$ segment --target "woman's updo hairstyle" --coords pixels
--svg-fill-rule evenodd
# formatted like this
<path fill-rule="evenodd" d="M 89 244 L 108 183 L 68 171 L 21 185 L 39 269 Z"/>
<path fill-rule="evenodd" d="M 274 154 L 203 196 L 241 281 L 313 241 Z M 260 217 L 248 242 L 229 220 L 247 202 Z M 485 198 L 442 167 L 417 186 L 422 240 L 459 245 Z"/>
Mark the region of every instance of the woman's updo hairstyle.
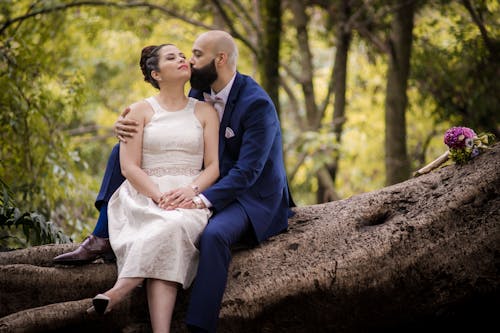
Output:
<path fill-rule="evenodd" d="M 157 46 L 155 45 L 147 46 L 142 49 L 140 61 L 140 65 L 145 81 L 151 83 L 155 88 L 159 89 L 158 82 L 152 77 L 151 73 L 154 69 L 154 71 L 160 71 L 158 66 L 159 62 L 159 52 L 162 47 L 168 45 L 174 45 L 172 44 L 162 44 Z"/>

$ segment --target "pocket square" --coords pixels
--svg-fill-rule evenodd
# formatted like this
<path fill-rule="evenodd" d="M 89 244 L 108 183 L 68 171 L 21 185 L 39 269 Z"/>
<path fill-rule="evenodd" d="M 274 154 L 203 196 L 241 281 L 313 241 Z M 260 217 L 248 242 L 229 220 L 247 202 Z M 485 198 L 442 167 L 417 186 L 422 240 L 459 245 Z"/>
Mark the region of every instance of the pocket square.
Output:
<path fill-rule="evenodd" d="M 234 137 L 235 135 L 234 131 L 229 127 L 226 127 L 225 132 L 225 138 L 229 139 L 230 138 Z"/>

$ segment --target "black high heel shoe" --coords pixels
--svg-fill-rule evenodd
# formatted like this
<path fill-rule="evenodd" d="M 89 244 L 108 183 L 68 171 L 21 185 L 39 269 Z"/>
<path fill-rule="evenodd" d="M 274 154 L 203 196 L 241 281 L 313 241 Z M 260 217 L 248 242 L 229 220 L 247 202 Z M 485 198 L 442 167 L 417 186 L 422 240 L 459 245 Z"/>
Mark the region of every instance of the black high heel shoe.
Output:
<path fill-rule="evenodd" d="M 92 299 L 93 307 L 96 313 L 103 315 L 104 314 L 110 311 L 110 309 L 107 309 L 110 302 L 110 298 L 107 296 L 102 294 L 98 294 Z"/>

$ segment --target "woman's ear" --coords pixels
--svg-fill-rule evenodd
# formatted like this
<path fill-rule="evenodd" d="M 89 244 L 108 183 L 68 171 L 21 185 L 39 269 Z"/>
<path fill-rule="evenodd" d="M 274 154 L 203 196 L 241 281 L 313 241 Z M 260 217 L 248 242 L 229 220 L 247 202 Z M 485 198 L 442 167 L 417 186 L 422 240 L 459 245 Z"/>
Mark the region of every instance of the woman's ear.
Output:
<path fill-rule="evenodd" d="M 153 70 L 152 72 L 151 70 L 151 77 L 157 81 L 161 81 L 161 77 L 159 73 L 158 72 Z"/>

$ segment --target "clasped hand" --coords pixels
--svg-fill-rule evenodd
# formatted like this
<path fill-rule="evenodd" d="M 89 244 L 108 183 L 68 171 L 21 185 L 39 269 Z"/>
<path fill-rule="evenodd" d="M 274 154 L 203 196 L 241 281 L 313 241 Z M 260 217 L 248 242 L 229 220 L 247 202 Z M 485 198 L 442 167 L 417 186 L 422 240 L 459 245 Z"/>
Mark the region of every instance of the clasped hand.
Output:
<path fill-rule="evenodd" d="M 196 194 L 192 188 L 188 187 L 182 187 L 180 188 L 174 189 L 170 191 L 163 193 L 158 204 L 160 208 L 168 210 L 172 210 L 178 208 L 184 208 L 191 209 L 195 208 L 195 204 L 192 200 Z"/>

